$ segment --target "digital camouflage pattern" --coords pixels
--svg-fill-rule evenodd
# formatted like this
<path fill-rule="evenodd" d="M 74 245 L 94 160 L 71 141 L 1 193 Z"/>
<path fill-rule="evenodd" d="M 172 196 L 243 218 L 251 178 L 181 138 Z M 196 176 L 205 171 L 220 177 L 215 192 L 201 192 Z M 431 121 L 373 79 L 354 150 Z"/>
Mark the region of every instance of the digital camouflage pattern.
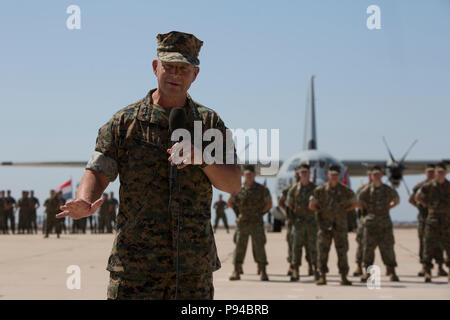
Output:
<path fill-rule="evenodd" d="M 216 229 L 219 223 L 219 221 L 221 218 L 223 222 L 225 227 L 227 230 L 229 229 L 227 219 L 225 212 L 226 204 L 226 202 L 222 200 L 223 201 L 218 201 L 214 203 L 213 208 L 215 209 L 216 213 L 214 227 L 214 229 Z"/>
<path fill-rule="evenodd" d="M 194 35 L 175 31 L 173 31 L 166 34 L 158 34 L 157 39 L 158 43 L 157 52 L 158 59 L 165 62 L 178 62 L 191 64 L 197 66 L 201 63 L 198 59 L 198 55 L 203 42 L 195 37 Z"/>
<path fill-rule="evenodd" d="M 318 268 L 322 274 L 327 273 L 327 269 L 328 256 L 332 240 L 334 240 L 338 258 L 338 267 L 340 275 L 347 275 L 349 270 L 347 255 L 348 247 L 348 242 L 347 233 L 348 229 L 347 222 L 347 210 L 350 205 L 356 201 L 355 194 L 351 189 L 340 183 L 335 188 L 331 188 L 329 181 L 314 190 L 312 195 L 310 201 L 318 205 L 319 209 L 317 213 L 318 232 L 317 247 L 318 261 L 317 259 Z"/>
<path fill-rule="evenodd" d="M 428 209 L 428 214 L 426 221 L 424 240 L 424 261 L 425 267 L 430 271 L 432 267 L 432 258 L 436 251 L 442 247 L 446 253 L 446 264 L 450 269 L 450 182 L 446 179 L 442 185 L 438 183 L 434 180 L 425 184 L 419 189 L 418 194 L 426 204 Z"/>
<path fill-rule="evenodd" d="M 264 266 L 268 264 L 264 246 L 266 242 L 263 219 L 263 210 L 265 205 L 269 202 L 271 198 L 269 190 L 264 186 L 256 182 L 255 182 L 250 186 L 243 185 L 238 193 L 230 198 L 233 207 L 237 205 L 239 215 L 236 221 L 237 225 L 236 238 L 236 248 L 234 252 L 234 265 L 242 265 L 245 257 L 249 236 L 252 236 L 252 242 L 255 246 L 254 254 L 257 265 Z"/>
<path fill-rule="evenodd" d="M 428 215 L 428 209 L 420 204 L 416 202 L 416 206 L 419 211 L 418 216 L 418 227 L 419 247 L 419 251 L 420 263 L 424 265 L 424 251 L 423 247 L 424 239 L 424 234 L 426 223 L 426 219 Z M 438 264 L 444 263 L 443 253 L 442 246 L 434 253 L 433 256 Z M 431 181 L 424 180 L 415 185 L 410 196 L 414 199 L 418 191 L 422 186 Z"/>
<path fill-rule="evenodd" d="M 165 275 L 150 275 L 145 279 L 131 279 L 124 277 L 121 272 L 111 272 L 110 280 L 107 291 L 107 298 L 117 300 L 143 300 L 147 299 L 156 300 L 173 300 L 176 298 L 180 300 L 212 300 L 214 296 L 213 278 L 212 273 L 197 275 L 184 275 L 179 278 L 178 291 L 176 295 L 176 274 L 172 273 Z"/>
<path fill-rule="evenodd" d="M 145 98 L 134 103 L 116 113 L 109 122 L 100 129 L 93 158 L 88 163 L 87 168 L 102 173 L 112 181 L 119 173 L 120 185 L 119 210 L 117 217 L 117 231 L 106 269 L 112 272 L 123 272 L 124 276 L 145 279 L 150 275 L 164 275 L 174 271 L 177 259 L 177 238 L 179 241 L 179 274 L 204 274 L 218 270 L 220 266 L 211 225 L 211 210 L 212 188 L 210 181 L 199 166 L 191 165 L 177 171 L 177 185 L 172 195 L 172 203 L 170 212 L 168 211 L 169 195 L 169 166 L 167 150 L 171 144 L 168 128 L 169 110 L 152 103 L 152 93 L 157 89 L 152 89 Z M 202 121 L 203 132 L 210 128 L 218 128 L 225 137 L 226 126 L 214 111 L 195 102 L 187 95 L 185 109 L 189 132 L 193 133 L 193 120 Z"/>
<path fill-rule="evenodd" d="M 388 267 L 393 268 L 397 266 L 395 255 L 394 246 L 395 241 L 394 238 L 392 221 L 389 214 L 391 202 L 399 203 L 399 197 L 397 192 L 392 188 L 385 184 L 377 187 L 373 184 L 368 184 L 359 194 L 359 202 L 367 211 L 367 215 L 364 222 L 363 243 L 363 261 L 366 268 L 373 265 L 375 257 L 375 248 L 379 247 L 383 263 Z"/>
<path fill-rule="evenodd" d="M 312 266 L 316 266 L 317 256 L 317 234 L 318 228 L 315 213 L 309 209 L 309 201 L 316 186 L 314 183 L 308 183 L 308 185 L 304 186 L 299 181 L 288 191 L 288 202 L 293 205 L 292 212 L 293 227 L 292 234 L 293 234 L 292 241 L 292 265 L 296 267 L 301 265 L 302 247 L 305 247 L 305 252 L 310 258 Z"/>

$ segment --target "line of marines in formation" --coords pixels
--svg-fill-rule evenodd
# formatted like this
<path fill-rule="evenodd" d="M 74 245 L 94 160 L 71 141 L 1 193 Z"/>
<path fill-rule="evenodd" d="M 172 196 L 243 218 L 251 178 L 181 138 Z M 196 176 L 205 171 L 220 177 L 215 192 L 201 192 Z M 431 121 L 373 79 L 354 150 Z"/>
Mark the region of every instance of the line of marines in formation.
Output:
<path fill-rule="evenodd" d="M 5 196 L 5 191 L 0 191 L 0 234 L 9 234 L 9 229 L 14 235 L 16 232 L 15 213 L 18 212 L 17 234 L 38 234 L 37 210 L 40 206 L 39 200 L 34 196 L 34 192 L 22 191 L 22 197 L 16 201 L 12 196 L 10 190 L 7 190 Z M 91 233 L 113 233 L 116 219 L 116 210 L 118 206 L 118 200 L 114 198 L 113 192 L 109 194 L 103 193 L 103 203 L 98 212 L 98 221 L 96 221 L 95 216 L 72 221 L 72 228 L 71 233 L 86 233 L 87 222 L 89 222 Z M 54 216 L 61 212 L 60 207 L 65 204 L 66 200 L 64 199 L 61 191 L 51 190 L 49 198 L 45 200 L 43 205 L 45 208 L 45 216 L 42 229 L 45 238 L 48 238 L 51 233 L 55 232 L 59 239 L 61 233 L 67 233 L 67 228 L 65 219 L 58 219 Z"/>
<path fill-rule="evenodd" d="M 380 250 L 382 260 L 386 267 L 386 274 L 393 282 L 400 281 L 395 269 L 397 265 L 394 248 L 395 241 L 392 222 L 389 211 L 400 203 L 399 195 L 395 190 L 382 182 L 383 170 L 378 166 L 371 167 L 366 174 L 370 180 L 355 192 L 339 181 L 341 167 L 335 165 L 329 166 L 327 183 L 317 186 L 310 181 L 310 166 L 303 162 L 296 169 L 296 182 L 286 187 L 279 198 L 278 205 L 285 210 L 287 217 L 287 231 L 289 274 L 291 281 L 300 281 L 300 269 L 303 247 L 309 267 L 308 274 L 315 277 L 316 285 L 325 285 L 328 268 L 328 257 L 333 239 L 337 254 L 341 285 L 352 285 L 347 278 L 349 271 L 347 255 L 348 247 L 349 217 L 357 209 L 358 225 L 356 231 L 357 249 L 356 258 L 357 268 L 353 275 L 361 277 L 361 282 L 366 282 L 370 276 L 368 269 L 374 263 L 376 247 Z M 438 264 L 438 276 L 448 276 L 442 265 L 444 262 L 443 251 L 446 251 L 446 264 L 450 269 L 450 183 L 446 178 L 447 169 L 445 162 L 436 165 L 428 164 L 425 171 L 427 179 L 415 186 L 409 200 L 419 211 L 419 221 L 420 261 L 423 267 L 418 276 L 424 276 L 426 282 L 431 282 L 432 259 Z M 238 194 L 231 196 L 226 204 L 221 198 L 215 203 L 214 208 L 232 208 L 236 214 L 236 231 L 234 236 L 235 248 L 233 259 L 234 269 L 229 280 L 239 280 L 244 271 L 242 267 L 249 238 L 251 235 L 253 256 L 258 266 L 257 271 L 262 281 L 269 280 L 266 270 L 267 260 L 264 246 L 266 242 L 264 227 L 263 216 L 272 206 L 269 189 L 255 181 L 255 172 L 253 166 L 245 166 L 244 171 L 244 182 Z M 215 230 L 219 218 L 216 216 Z"/>

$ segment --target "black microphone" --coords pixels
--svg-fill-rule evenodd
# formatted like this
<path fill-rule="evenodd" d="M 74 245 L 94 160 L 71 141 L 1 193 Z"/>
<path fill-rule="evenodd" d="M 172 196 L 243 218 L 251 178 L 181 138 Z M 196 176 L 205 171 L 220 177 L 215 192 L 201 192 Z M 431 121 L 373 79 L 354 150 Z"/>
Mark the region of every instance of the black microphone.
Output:
<path fill-rule="evenodd" d="M 172 109 L 169 116 L 169 130 L 171 134 L 177 129 L 186 129 L 186 115 L 184 109 L 185 108 L 179 107 Z"/>
<path fill-rule="evenodd" d="M 169 131 L 171 136 L 173 132 L 178 129 L 186 129 L 186 115 L 184 109 L 185 108 L 179 107 L 172 109 L 169 115 Z M 177 171 L 175 166 L 171 164 L 170 169 L 170 177 L 169 179 L 170 191 L 172 191 L 172 188 L 175 182 L 176 177 L 176 173 Z M 177 141 L 171 141 L 171 146 L 173 146 Z"/>
<path fill-rule="evenodd" d="M 171 136 L 174 131 L 178 129 L 186 129 L 186 115 L 184 110 L 182 107 L 178 107 L 171 110 L 169 117 L 169 131 Z M 176 281 L 175 300 L 178 296 L 179 268 L 179 244 L 180 222 L 180 212 L 177 212 L 177 223 L 176 256 L 176 263 L 175 267 L 176 275 Z M 168 211 L 170 215 L 172 215 L 171 204 L 172 200 L 173 186 L 175 185 L 177 173 L 177 168 L 173 165 L 170 166 L 169 187 L 169 202 Z M 171 147 L 178 141 L 171 141 Z"/>

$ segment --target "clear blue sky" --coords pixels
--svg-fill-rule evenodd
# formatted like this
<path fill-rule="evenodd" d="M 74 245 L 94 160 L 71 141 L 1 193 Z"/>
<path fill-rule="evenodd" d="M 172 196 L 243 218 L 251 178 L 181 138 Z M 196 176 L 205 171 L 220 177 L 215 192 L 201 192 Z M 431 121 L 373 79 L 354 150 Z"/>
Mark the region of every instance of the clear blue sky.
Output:
<path fill-rule="evenodd" d="M 444 1 L 219 1 L 10 1 L 0 3 L 0 109 L 0 161 L 27 161 L 88 160 L 93 150 L 98 128 L 119 109 L 142 97 L 157 84 L 150 65 L 156 54 L 156 34 L 176 30 L 192 33 L 204 42 L 200 55 L 200 75 L 189 91 L 195 100 L 216 110 L 230 128 L 280 128 L 280 155 L 284 159 L 301 150 L 307 82 L 311 74 L 316 74 L 316 95 L 318 126 L 318 148 L 342 159 L 372 158 L 383 159 L 387 156 L 381 137 L 386 136 L 395 155 L 400 157 L 414 139 L 418 138 L 419 142 L 410 154 L 411 159 L 450 158 L 450 39 L 450 1 Z M 0 168 L 0 189 L 11 189 L 17 198 L 21 189 L 34 189 L 42 201 L 49 191 L 71 177 L 79 182 L 83 169 Z M 66 9 L 71 3 L 81 7 L 81 30 L 67 30 L 66 25 Z M 366 26 L 366 9 L 371 3 L 381 7 L 381 30 L 368 30 Z M 399 189 L 403 204 L 392 212 L 394 220 L 414 220 L 417 214 L 406 202 L 406 191 Z M 405 179 L 411 187 L 422 177 L 409 177 Z M 117 194 L 118 182 L 110 186 Z M 361 179 L 351 179 L 356 188 Z"/>

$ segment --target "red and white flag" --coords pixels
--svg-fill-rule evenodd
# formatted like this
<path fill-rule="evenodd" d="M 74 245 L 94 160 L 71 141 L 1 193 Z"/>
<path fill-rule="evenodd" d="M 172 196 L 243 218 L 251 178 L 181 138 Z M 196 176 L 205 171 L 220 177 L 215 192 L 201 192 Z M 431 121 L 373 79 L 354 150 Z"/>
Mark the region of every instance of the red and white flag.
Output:
<path fill-rule="evenodd" d="M 72 180 L 70 179 L 61 185 L 57 188 L 54 190 L 57 192 L 61 191 L 64 199 L 67 200 L 72 198 Z"/>

